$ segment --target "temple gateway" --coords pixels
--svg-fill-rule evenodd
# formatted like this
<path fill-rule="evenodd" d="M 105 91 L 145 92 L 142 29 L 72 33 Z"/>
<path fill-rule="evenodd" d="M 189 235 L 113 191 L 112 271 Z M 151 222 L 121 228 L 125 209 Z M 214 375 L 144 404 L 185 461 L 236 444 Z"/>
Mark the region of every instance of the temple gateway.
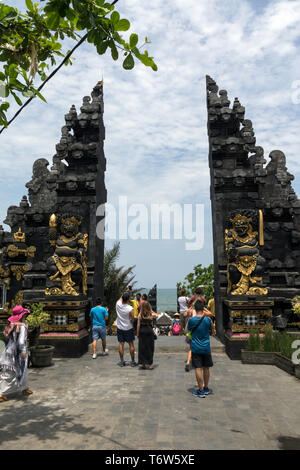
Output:
<path fill-rule="evenodd" d="M 55 354 L 59 356 L 79 356 L 88 350 L 87 315 L 97 296 L 103 296 L 103 273 L 104 239 L 96 237 L 96 227 L 103 217 L 96 217 L 96 208 L 107 200 L 104 178 L 106 165 L 103 147 L 105 132 L 103 121 L 103 84 L 99 81 L 90 96 L 84 97 L 79 114 L 74 105 L 66 115 L 61 138 L 49 170 L 49 162 L 43 157 L 34 162 L 32 180 L 26 184 L 28 196 L 23 196 L 19 206 L 9 206 L 5 222 L 12 229 L 9 233 L 0 226 L 0 326 L 5 324 L 13 307 L 18 304 L 43 303 L 51 319 L 44 327 L 40 339 L 41 344 L 55 345 Z M 291 300 L 298 292 L 300 285 L 300 202 L 290 184 L 294 177 L 287 171 L 285 154 L 277 149 L 271 152 L 267 164 L 262 147 L 257 146 L 252 122 L 245 118 L 245 109 L 236 97 L 231 108 L 226 90 L 219 90 L 213 78 L 207 77 L 208 132 L 215 276 L 215 303 L 217 334 L 226 345 L 227 352 L 231 358 L 239 358 L 250 328 L 263 332 L 266 322 L 272 321 L 275 326 L 299 327 L 299 322 L 291 308 Z M 156 310 L 156 285 L 150 292 L 150 301 Z"/>
<path fill-rule="evenodd" d="M 236 97 L 231 108 L 226 90 L 219 90 L 215 81 L 207 75 L 207 102 L 208 116 L 209 162 L 211 181 L 211 198 L 214 253 L 215 281 L 215 303 L 217 330 L 218 336 L 226 343 L 226 350 L 231 358 L 238 358 L 250 328 L 262 332 L 267 321 L 271 321 L 275 326 L 300 327 L 299 322 L 291 308 L 291 299 L 299 292 L 300 282 L 300 202 L 291 185 L 294 178 L 287 170 L 285 154 L 279 150 L 273 150 L 270 154 L 268 164 L 262 147 L 257 146 L 252 121 L 245 118 L 245 109 Z"/>

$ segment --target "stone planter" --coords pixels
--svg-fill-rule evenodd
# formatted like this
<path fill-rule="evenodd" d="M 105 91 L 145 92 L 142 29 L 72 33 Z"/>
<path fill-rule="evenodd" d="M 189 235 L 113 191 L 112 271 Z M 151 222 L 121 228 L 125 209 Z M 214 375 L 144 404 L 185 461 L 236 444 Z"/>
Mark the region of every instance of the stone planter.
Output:
<path fill-rule="evenodd" d="M 300 364 L 295 364 L 294 367 L 295 375 L 299 380 L 300 378 Z"/>
<path fill-rule="evenodd" d="M 241 357 L 242 363 L 249 364 L 261 364 L 272 365 L 276 365 L 276 353 L 270 352 L 258 351 L 254 351 L 242 350 L 241 353 Z"/>
<path fill-rule="evenodd" d="M 279 353 L 276 353 L 276 365 L 281 369 L 291 374 L 292 375 L 294 375 L 295 372 L 294 371 L 295 366 L 292 361 Z"/>
<path fill-rule="evenodd" d="M 33 367 L 44 367 L 51 366 L 52 364 L 52 359 L 54 350 L 54 346 L 42 345 L 44 346 L 35 346 L 30 348 L 30 352 L 31 362 Z"/>
<path fill-rule="evenodd" d="M 295 366 L 292 361 L 279 353 L 275 352 L 253 351 L 241 350 L 241 357 L 242 363 L 249 364 L 256 364 L 275 365 L 286 372 L 292 375 L 296 375 L 296 366 L 297 370 L 298 378 L 300 378 L 300 365 Z"/>

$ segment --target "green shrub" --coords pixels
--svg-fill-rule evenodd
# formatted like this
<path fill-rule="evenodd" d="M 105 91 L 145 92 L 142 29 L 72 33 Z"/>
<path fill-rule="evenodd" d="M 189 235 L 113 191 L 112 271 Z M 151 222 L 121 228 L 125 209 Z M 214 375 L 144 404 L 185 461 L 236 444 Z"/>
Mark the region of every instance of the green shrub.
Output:
<path fill-rule="evenodd" d="M 266 325 L 264 332 L 264 337 L 262 341 L 262 343 L 263 351 L 268 352 L 274 352 L 275 350 L 275 341 L 273 329 L 271 325 Z"/>
<path fill-rule="evenodd" d="M 247 350 L 250 351 L 260 351 L 262 348 L 260 337 L 258 332 L 254 330 L 250 330 L 249 332 L 249 336 L 247 344 Z"/>

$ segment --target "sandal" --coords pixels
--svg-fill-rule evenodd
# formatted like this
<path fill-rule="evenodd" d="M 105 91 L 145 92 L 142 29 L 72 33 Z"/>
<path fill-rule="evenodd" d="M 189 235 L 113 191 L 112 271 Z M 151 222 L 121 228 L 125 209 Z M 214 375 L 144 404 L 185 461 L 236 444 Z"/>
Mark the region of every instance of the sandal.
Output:
<path fill-rule="evenodd" d="M 26 389 L 22 391 L 23 395 L 30 395 L 34 393 L 30 390 L 30 389 Z"/>
<path fill-rule="evenodd" d="M 6 396 L 2 395 L 0 395 L 0 402 L 8 401 L 9 400 Z"/>
<path fill-rule="evenodd" d="M 149 367 L 149 370 L 153 370 L 154 368 L 153 364 L 152 366 L 151 364 Z"/>

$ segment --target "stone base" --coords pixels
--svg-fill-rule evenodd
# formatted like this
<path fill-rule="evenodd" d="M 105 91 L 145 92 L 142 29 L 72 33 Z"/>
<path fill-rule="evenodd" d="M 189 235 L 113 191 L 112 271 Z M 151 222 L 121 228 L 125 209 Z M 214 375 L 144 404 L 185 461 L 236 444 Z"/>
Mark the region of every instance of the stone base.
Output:
<path fill-rule="evenodd" d="M 246 346 L 248 339 L 249 335 L 247 334 L 238 334 L 230 336 L 226 333 L 224 337 L 225 351 L 226 353 L 231 360 L 241 360 L 241 350 L 246 348 Z"/>
<path fill-rule="evenodd" d="M 232 297 L 223 302 L 228 310 L 229 315 L 232 320 L 232 324 L 231 327 L 233 334 L 249 333 L 250 330 L 255 330 L 259 333 L 263 333 L 265 325 L 272 318 L 274 302 L 263 296 L 255 298 L 236 296 L 233 300 Z"/>
<path fill-rule="evenodd" d="M 88 346 L 90 341 L 90 337 L 89 332 L 85 329 L 75 333 L 63 332 L 64 333 L 57 332 L 43 333 L 40 335 L 39 342 L 40 345 L 50 345 L 55 347 L 53 357 L 80 357 L 88 351 Z"/>

